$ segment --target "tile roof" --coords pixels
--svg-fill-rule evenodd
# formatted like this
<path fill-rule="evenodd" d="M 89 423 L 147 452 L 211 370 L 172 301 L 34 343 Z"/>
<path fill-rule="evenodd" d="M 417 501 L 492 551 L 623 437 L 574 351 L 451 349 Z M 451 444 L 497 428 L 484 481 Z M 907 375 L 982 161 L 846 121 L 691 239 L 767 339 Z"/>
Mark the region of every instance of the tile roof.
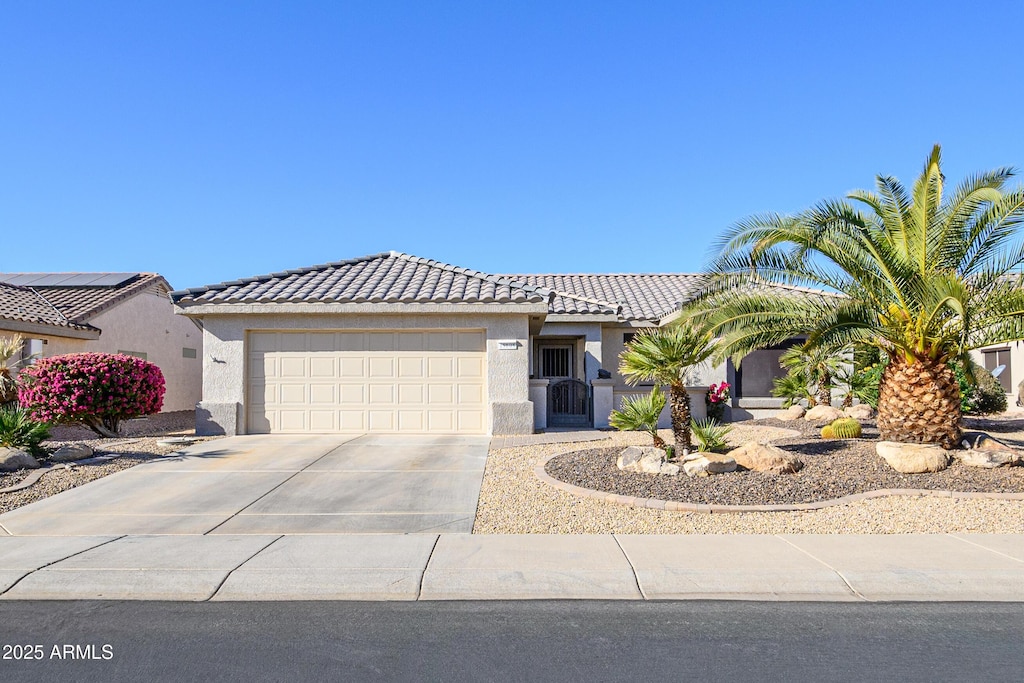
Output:
<path fill-rule="evenodd" d="M 152 286 L 157 286 L 167 292 L 171 288 L 161 275 L 150 273 L 0 273 L 0 282 L 31 283 L 30 288 L 59 310 L 61 314 L 71 321 L 84 324 L 91 318 L 118 303 Z"/>
<path fill-rule="evenodd" d="M 86 331 L 92 331 L 96 329 L 91 326 L 71 321 L 41 295 L 32 289 L 8 284 L 0 281 L 0 320 L 12 321 Z"/>
<path fill-rule="evenodd" d="M 551 293 L 540 288 L 472 270 L 392 251 L 353 259 L 171 292 L 172 301 L 180 305 L 219 303 L 542 303 L 549 301 Z"/>
<path fill-rule="evenodd" d="M 521 274 L 500 276 L 536 286 L 547 288 L 562 294 L 606 302 L 605 306 L 617 306 L 621 308 L 620 315 L 626 321 L 657 321 L 675 311 L 698 292 L 704 279 L 700 274 L 670 273 L 666 274 Z M 567 302 L 563 296 L 556 296 L 550 313 L 573 313 L 580 312 Z"/>
<path fill-rule="evenodd" d="M 698 293 L 704 283 L 704 275 L 683 273 L 643 274 L 513 274 L 493 275 L 393 251 L 358 258 L 171 292 L 171 301 L 184 307 L 205 304 L 314 303 L 462 303 L 547 302 L 550 314 L 579 315 L 616 315 L 620 320 L 657 322 L 676 311 Z M 803 295 L 797 288 L 785 288 L 795 295 Z"/>

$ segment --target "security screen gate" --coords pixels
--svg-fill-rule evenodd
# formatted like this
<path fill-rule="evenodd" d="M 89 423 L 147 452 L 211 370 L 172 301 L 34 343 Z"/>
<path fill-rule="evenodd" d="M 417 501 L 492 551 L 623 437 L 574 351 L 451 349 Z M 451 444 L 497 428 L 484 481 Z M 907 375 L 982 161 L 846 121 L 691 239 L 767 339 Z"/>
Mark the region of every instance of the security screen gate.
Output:
<path fill-rule="evenodd" d="M 549 385 L 549 408 L 548 423 L 549 427 L 590 427 L 590 396 L 588 384 L 579 380 L 571 379 L 565 379 Z"/>
<path fill-rule="evenodd" d="M 575 378 L 575 346 L 573 342 L 547 340 L 538 345 L 538 354 L 537 361 L 540 378 L 549 380 L 547 407 L 548 416 L 547 423 L 548 427 L 575 428 L 582 428 L 591 426 L 591 407 L 589 387 L 586 383 Z"/>

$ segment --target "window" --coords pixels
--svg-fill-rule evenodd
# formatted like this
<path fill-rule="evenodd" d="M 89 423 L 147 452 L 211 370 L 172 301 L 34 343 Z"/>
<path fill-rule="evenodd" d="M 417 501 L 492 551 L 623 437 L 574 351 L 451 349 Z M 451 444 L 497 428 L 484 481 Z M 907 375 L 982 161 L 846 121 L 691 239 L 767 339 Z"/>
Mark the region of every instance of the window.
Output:
<path fill-rule="evenodd" d="M 124 350 L 118 350 L 117 353 L 136 357 L 140 358 L 147 361 L 147 353 L 143 352 Z"/>
<path fill-rule="evenodd" d="M 1013 393 L 1013 388 L 1011 382 L 1012 375 L 1011 370 L 1010 349 L 1007 348 L 1003 349 L 983 350 L 984 364 L 985 369 L 991 372 L 1000 366 L 1004 366 L 997 379 L 1007 393 Z"/>
<path fill-rule="evenodd" d="M 572 360 L 572 349 L 569 345 L 559 347 L 550 347 L 541 349 L 541 376 L 545 378 L 554 378 L 571 377 L 573 373 L 571 368 Z"/>
<path fill-rule="evenodd" d="M 183 347 L 182 352 L 182 357 L 185 358 L 193 359 L 197 358 L 197 349 L 191 348 Z"/>

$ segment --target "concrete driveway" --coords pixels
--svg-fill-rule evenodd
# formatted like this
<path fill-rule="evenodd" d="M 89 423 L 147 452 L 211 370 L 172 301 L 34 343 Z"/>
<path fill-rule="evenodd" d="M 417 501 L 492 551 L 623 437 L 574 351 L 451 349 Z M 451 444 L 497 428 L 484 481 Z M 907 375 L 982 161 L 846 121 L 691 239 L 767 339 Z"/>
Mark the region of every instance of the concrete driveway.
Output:
<path fill-rule="evenodd" d="M 0 525 L 11 535 L 230 534 L 385 533 L 471 532 L 488 448 L 488 437 L 388 436 L 262 435 L 233 437 L 193 446 L 178 455 L 139 465 L 0 516 Z"/>

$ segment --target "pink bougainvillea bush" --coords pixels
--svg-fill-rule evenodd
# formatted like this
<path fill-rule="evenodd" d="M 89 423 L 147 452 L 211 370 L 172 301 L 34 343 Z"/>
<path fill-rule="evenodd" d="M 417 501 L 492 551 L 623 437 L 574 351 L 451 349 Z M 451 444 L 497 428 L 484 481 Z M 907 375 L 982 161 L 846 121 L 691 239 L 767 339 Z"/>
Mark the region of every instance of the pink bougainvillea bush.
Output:
<path fill-rule="evenodd" d="M 20 373 L 18 398 L 21 405 L 32 413 L 34 418 L 49 423 L 81 423 L 103 437 L 117 436 L 120 421 L 159 412 L 162 406 L 165 392 L 165 380 L 158 366 L 140 358 L 121 354 L 81 353 L 56 356 L 42 359 Z"/>

